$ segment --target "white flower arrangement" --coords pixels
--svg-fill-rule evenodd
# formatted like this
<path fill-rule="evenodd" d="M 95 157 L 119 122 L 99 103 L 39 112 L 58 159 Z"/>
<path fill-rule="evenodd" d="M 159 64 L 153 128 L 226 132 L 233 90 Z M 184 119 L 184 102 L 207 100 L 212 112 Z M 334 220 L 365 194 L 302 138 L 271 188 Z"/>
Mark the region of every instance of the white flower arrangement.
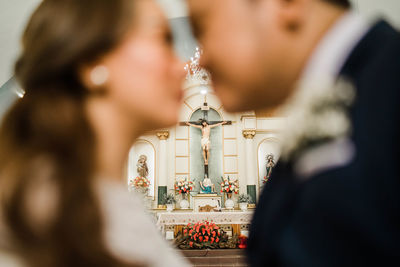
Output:
<path fill-rule="evenodd" d="M 283 134 L 282 155 L 282 159 L 287 160 L 297 156 L 304 148 L 329 140 L 339 139 L 350 135 L 352 129 L 350 120 L 348 116 L 348 109 L 352 104 L 355 97 L 355 91 L 353 85 L 349 82 L 342 79 L 337 81 L 332 79 L 317 79 L 313 81 L 303 82 L 293 94 L 282 109 L 281 111 L 288 121 L 287 126 Z"/>

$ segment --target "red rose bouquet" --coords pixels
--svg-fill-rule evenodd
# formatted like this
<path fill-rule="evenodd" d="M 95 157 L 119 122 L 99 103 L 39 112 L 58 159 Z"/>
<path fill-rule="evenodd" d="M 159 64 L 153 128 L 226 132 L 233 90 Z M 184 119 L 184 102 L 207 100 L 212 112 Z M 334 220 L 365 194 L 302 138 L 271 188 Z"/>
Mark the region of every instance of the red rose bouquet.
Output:
<path fill-rule="evenodd" d="M 211 222 L 206 221 L 204 222 L 199 222 L 195 224 L 188 224 L 183 230 L 183 236 L 188 239 L 188 243 L 191 248 L 195 247 L 198 248 L 206 247 L 211 248 L 218 248 L 218 245 L 221 239 L 221 232 L 220 228 Z"/>

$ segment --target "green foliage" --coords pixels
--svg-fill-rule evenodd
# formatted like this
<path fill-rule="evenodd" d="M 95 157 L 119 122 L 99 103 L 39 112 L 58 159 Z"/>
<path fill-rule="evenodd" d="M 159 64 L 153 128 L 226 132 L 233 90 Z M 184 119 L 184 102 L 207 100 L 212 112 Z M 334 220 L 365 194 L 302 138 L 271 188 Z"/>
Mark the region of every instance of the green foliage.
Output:
<path fill-rule="evenodd" d="M 238 199 L 238 202 L 241 203 L 250 203 L 251 201 L 251 196 L 246 194 L 241 194 Z"/>
<path fill-rule="evenodd" d="M 166 204 L 175 204 L 176 202 L 175 195 L 171 193 L 169 194 L 164 194 L 164 202 L 163 200 L 164 204 L 163 202 L 164 206 Z"/>

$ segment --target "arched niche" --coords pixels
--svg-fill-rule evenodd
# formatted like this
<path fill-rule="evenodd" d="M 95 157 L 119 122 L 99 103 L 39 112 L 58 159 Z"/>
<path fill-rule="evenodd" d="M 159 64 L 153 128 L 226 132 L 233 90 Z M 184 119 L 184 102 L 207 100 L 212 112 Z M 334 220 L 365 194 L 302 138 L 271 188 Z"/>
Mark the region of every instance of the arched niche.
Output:
<path fill-rule="evenodd" d="M 259 189 L 261 189 L 263 184 L 263 179 L 266 175 L 266 169 L 267 161 L 266 157 L 271 154 L 275 157 L 274 158 L 275 165 L 279 159 L 280 155 L 280 144 L 278 139 L 273 137 L 270 138 L 267 138 L 263 140 L 259 143 L 257 152 L 258 172 L 258 181 Z"/>
<path fill-rule="evenodd" d="M 222 126 L 218 126 L 211 129 L 210 138 L 210 147 L 209 170 L 209 176 L 215 186 L 216 191 L 220 192 L 220 178 L 223 174 L 223 151 Z M 201 135 L 202 137 L 201 129 L 190 127 L 189 135 L 190 157 L 190 175 L 191 179 L 195 184 L 195 191 L 199 192 L 200 186 L 199 182 L 204 179 L 204 161 L 201 144 Z M 215 109 L 211 108 L 208 112 L 208 121 L 221 121 L 222 119 L 220 114 Z M 199 108 L 194 111 L 190 117 L 190 121 L 197 121 L 203 118 L 203 111 Z"/>
<path fill-rule="evenodd" d="M 155 195 L 156 181 L 156 153 L 153 144 L 146 140 L 138 140 L 132 147 L 129 153 L 128 164 L 128 184 L 129 180 L 133 179 L 138 176 L 136 163 L 141 155 L 145 155 L 147 158 L 147 164 L 149 171 L 148 177 L 147 177 L 150 181 L 150 185 L 148 193 L 148 196 L 154 199 Z"/>

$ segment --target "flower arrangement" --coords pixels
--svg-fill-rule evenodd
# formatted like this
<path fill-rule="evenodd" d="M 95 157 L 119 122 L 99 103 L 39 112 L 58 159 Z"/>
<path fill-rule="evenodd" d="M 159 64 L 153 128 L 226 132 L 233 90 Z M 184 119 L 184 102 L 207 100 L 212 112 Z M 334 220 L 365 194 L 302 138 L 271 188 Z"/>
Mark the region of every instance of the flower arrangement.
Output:
<path fill-rule="evenodd" d="M 238 248 L 242 249 L 246 249 L 247 247 L 247 239 L 249 238 L 245 237 L 247 236 L 241 235 L 238 237 L 239 241 Z"/>
<path fill-rule="evenodd" d="M 241 203 L 250 203 L 251 201 L 251 196 L 246 194 L 241 194 L 240 196 L 239 194 L 238 202 Z"/>
<path fill-rule="evenodd" d="M 179 181 L 178 180 L 175 184 L 175 189 L 179 194 L 183 194 L 190 193 L 190 191 L 192 191 L 194 187 L 194 183 L 191 181 L 187 180 L 187 178 L 184 179 Z"/>
<path fill-rule="evenodd" d="M 164 204 L 163 202 L 164 206 L 166 204 L 175 204 L 176 202 L 175 195 L 171 193 L 169 194 L 164 194 L 164 202 L 163 200 Z"/>
<path fill-rule="evenodd" d="M 129 187 L 131 190 L 141 188 L 148 188 L 150 186 L 150 182 L 147 178 L 143 177 L 137 177 L 134 179 L 129 181 Z"/>
<path fill-rule="evenodd" d="M 211 222 L 206 221 L 204 222 L 198 222 L 194 224 L 188 224 L 183 230 L 183 236 L 187 238 L 190 248 L 202 246 L 203 247 L 217 248 L 219 243 L 221 239 L 221 232 L 220 228 Z"/>
<path fill-rule="evenodd" d="M 229 178 L 229 176 L 226 178 L 221 177 L 222 181 L 220 185 L 221 185 L 221 193 L 226 193 L 230 194 L 233 193 L 238 194 L 239 192 L 239 187 L 238 182 L 239 181 L 235 180 L 234 181 Z"/>
<path fill-rule="evenodd" d="M 233 249 L 237 248 L 240 244 L 239 237 L 235 234 L 230 238 L 226 232 L 225 232 L 212 222 L 204 221 L 194 223 L 190 223 L 185 226 L 175 239 L 174 242 L 177 247 L 181 249 Z"/>

